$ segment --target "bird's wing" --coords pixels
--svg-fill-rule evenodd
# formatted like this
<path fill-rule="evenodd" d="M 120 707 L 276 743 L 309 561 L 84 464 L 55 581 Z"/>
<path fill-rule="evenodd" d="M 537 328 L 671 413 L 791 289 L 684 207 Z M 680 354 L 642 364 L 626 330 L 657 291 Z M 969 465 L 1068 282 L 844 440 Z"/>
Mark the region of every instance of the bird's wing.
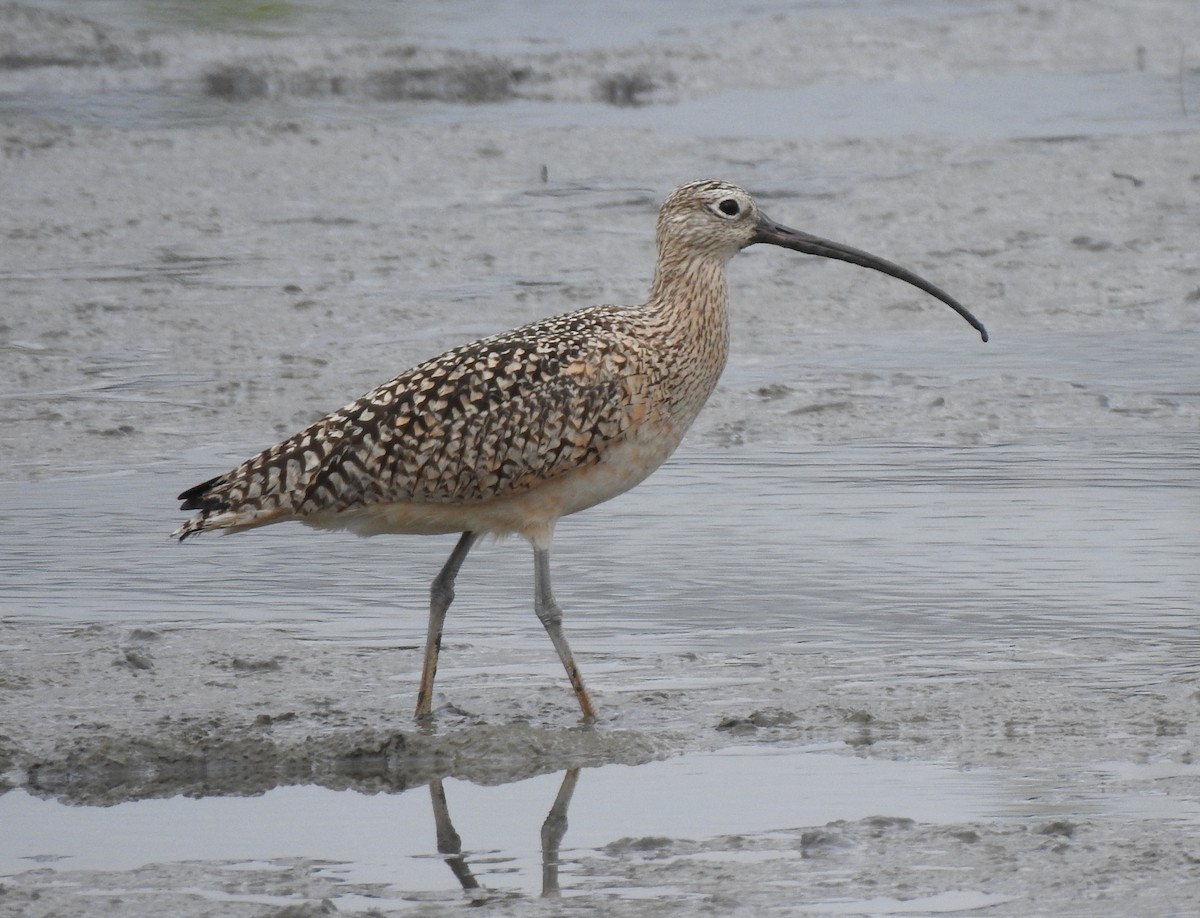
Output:
<path fill-rule="evenodd" d="M 632 362 L 629 338 L 637 318 L 635 311 L 619 307 L 592 307 L 469 344 L 419 365 L 225 474 L 182 493 L 183 508 L 204 511 L 180 530 L 182 537 L 204 528 L 257 526 L 277 519 L 399 501 L 470 503 L 518 493 L 577 468 L 597 463 L 607 448 L 622 439 L 644 410 L 644 374 Z"/>

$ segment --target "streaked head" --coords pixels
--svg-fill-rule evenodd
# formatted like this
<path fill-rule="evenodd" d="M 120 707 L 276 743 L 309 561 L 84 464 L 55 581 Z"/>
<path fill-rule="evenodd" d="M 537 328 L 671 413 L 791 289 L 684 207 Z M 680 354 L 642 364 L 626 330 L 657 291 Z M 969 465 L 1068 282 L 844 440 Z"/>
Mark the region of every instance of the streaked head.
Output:
<path fill-rule="evenodd" d="M 858 249 L 786 227 L 763 214 L 751 196 L 738 186 L 723 181 L 703 180 L 684 184 L 670 194 L 661 207 L 658 219 L 658 242 L 660 258 L 685 253 L 694 256 L 708 255 L 726 261 L 742 249 L 757 243 L 772 244 L 804 253 L 843 261 L 881 272 L 905 281 L 940 300 L 954 310 L 979 332 L 983 341 L 989 340 L 986 329 L 966 308 L 943 290 L 918 275 L 887 260 Z"/>
<path fill-rule="evenodd" d="M 727 260 L 743 248 L 753 243 L 760 215 L 754 200 L 745 190 L 727 182 L 712 180 L 702 180 L 684 184 L 671 193 L 660 208 L 658 219 L 658 238 L 660 250 L 666 247 L 696 254 L 708 254 Z"/>

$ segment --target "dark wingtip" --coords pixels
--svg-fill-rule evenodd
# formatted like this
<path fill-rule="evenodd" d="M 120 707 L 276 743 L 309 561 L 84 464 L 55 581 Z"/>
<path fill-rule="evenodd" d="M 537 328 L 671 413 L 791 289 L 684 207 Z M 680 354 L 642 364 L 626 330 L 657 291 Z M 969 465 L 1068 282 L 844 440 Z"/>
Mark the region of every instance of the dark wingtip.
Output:
<path fill-rule="evenodd" d="M 989 340 L 989 335 L 986 328 L 981 328 L 979 329 L 982 341 L 986 344 Z"/>
<path fill-rule="evenodd" d="M 213 488 L 224 480 L 224 476 L 217 476 L 182 492 L 176 498 L 182 502 L 180 510 L 214 510 L 221 509 L 221 501 L 207 495 Z"/>

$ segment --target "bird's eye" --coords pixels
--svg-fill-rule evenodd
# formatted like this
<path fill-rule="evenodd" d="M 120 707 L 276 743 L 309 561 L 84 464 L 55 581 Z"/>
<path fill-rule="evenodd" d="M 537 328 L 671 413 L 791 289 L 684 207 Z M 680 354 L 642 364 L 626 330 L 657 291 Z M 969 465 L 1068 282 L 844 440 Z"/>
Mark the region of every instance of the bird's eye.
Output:
<path fill-rule="evenodd" d="M 739 204 L 735 199 L 723 199 L 718 205 L 719 211 L 727 216 L 735 216 L 739 214 L 740 210 Z"/>

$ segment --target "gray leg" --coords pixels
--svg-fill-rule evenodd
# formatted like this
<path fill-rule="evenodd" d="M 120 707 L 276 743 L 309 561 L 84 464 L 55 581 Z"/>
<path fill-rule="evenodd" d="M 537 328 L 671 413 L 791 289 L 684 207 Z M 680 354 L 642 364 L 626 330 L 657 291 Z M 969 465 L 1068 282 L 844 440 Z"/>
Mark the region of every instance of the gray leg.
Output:
<path fill-rule="evenodd" d="M 423 668 L 418 694 L 416 716 L 417 720 L 428 719 L 431 715 L 433 682 L 435 678 L 445 616 L 454 597 L 454 584 L 456 576 L 468 553 L 479 537 L 478 533 L 464 532 L 431 587 L 431 601 Z"/>
<path fill-rule="evenodd" d="M 585 687 L 562 629 L 562 611 L 552 595 L 549 568 L 549 550 L 534 546 L 535 585 L 535 612 L 545 628 L 564 666 L 586 721 L 595 721 L 595 710 Z"/>
<path fill-rule="evenodd" d="M 580 769 L 575 767 L 567 770 L 554 803 L 543 824 L 541 831 L 543 870 L 543 886 L 542 897 L 547 898 L 555 898 L 560 896 L 559 880 L 560 852 L 561 842 L 568 828 L 567 811 L 578 780 Z"/>

